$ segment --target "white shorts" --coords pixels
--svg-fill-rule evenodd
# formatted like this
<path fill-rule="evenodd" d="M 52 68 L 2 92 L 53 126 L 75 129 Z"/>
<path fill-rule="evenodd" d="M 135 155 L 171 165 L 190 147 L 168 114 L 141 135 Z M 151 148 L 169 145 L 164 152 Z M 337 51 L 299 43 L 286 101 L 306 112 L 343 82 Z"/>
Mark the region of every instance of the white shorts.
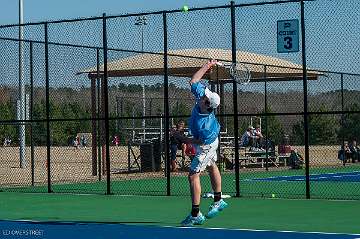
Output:
<path fill-rule="evenodd" d="M 214 165 L 217 160 L 218 139 L 218 137 L 214 142 L 208 145 L 196 145 L 196 154 L 193 159 L 190 166 L 190 171 L 198 173 L 203 171 L 209 166 Z"/>

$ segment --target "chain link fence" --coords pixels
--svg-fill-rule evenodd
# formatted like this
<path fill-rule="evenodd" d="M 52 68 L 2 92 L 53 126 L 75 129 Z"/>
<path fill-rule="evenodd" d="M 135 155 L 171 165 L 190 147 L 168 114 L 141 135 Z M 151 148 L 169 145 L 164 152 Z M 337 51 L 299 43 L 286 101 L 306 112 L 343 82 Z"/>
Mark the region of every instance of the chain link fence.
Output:
<path fill-rule="evenodd" d="M 221 76 L 221 69 L 216 69 L 205 76 L 204 82 L 210 89 L 220 94 L 222 102 L 216 113 L 221 126 L 220 143 L 217 162 L 223 176 L 223 193 L 234 196 L 259 197 L 350 199 L 360 199 L 360 153 L 353 150 L 360 136 L 360 118 L 359 29 L 357 22 L 360 5 L 357 1 L 292 1 L 264 2 L 192 8 L 187 13 L 180 10 L 78 19 L 0 26 L 0 76 L 0 137 L 3 141 L 0 156 L 0 187 L 1 191 L 155 195 L 189 195 L 187 175 L 191 158 L 180 150 L 176 152 L 177 172 L 171 172 L 170 145 L 170 131 L 179 120 L 185 120 L 186 125 L 195 101 L 189 89 L 189 80 L 201 65 L 213 58 L 226 62 L 241 62 L 251 70 L 252 80 L 248 85 L 237 85 Z M 300 51 L 291 53 L 277 53 L 277 20 L 299 19 Z M 240 144 L 242 135 L 251 127 L 261 130 L 263 137 L 247 148 Z M 203 192 L 211 192 L 210 182 L 205 174 L 201 179 Z"/>

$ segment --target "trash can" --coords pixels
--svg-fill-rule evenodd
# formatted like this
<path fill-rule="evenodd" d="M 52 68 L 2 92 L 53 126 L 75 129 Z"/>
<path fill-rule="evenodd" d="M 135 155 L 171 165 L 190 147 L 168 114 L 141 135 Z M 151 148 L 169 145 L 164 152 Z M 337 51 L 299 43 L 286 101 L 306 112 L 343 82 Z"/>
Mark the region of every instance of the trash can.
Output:
<path fill-rule="evenodd" d="M 161 155 L 160 144 L 156 141 L 152 142 L 145 142 L 140 145 L 141 166 L 141 172 L 149 172 L 160 171 L 161 169 Z"/>
<path fill-rule="evenodd" d="M 153 140 L 153 154 L 155 165 L 155 171 L 161 171 L 161 157 L 162 147 L 160 141 L 160 139 L 155 139 L 157 140 Z"/>

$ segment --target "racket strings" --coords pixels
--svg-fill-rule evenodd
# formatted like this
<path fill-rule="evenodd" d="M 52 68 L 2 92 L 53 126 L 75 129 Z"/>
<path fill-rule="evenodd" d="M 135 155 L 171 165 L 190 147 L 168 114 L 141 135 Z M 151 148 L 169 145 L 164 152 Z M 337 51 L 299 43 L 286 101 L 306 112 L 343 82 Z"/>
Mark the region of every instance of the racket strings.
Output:
<path fill-rule="evenodd" d="M 247 67 L 241 64 L 239 66 L 239 64 L 237 65 L 232 65 L 234 66 L 230 68 L 230 74 L 234 80 L 240 83 L 246 83 L 250 81 L 251 76 L 250 72 Z"/>

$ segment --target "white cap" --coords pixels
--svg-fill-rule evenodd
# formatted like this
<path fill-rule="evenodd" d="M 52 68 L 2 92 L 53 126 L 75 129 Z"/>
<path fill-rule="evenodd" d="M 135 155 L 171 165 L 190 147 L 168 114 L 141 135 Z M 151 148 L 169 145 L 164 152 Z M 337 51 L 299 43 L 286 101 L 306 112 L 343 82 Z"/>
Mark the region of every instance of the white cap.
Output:
<path fill-rule="evenodd" d="M 209 90 L 208 88 L 205 88 L 205 96 L 209 99 L 210 105 L 210 107 L 214 109 L 218 107 L 220 103 L 220 98 L 218 94 Z"/>

